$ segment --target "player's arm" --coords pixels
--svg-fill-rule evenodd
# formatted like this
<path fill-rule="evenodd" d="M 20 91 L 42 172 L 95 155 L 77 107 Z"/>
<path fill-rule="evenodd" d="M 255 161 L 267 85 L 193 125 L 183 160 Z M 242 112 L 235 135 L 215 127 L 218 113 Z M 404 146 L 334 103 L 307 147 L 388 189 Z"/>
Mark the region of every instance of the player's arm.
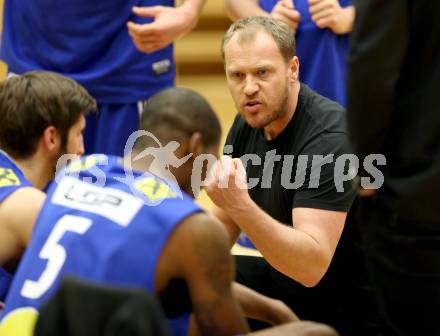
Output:
<path fill-rule="evenodd" d="M 246 172 L 240 160 L 223 157 L 216 165 L 210 182 L 207 188 L 207 193 L 214 203 L 228 213 L 231 218 L 248 236 L 256 247 L 271 265 L 281 272 L 308 287 L 316 285 L 327 271 L 343 229 L 347 213 L 343 211 L 336 211 L 308 208 L 295 208 L 292 212 L 293 221 L 295 228 L 284 225 L 276 220 L 264 211 L 250 198 L 247 188 L 247 182 Z M 219 187 L 219 180 L 228 179 L 228 187 Z"/>
<path fill-rule="evenodd" d="M 206 315 L 209 310 L 217 306 L 216 301 L 205 300 L 213 294 L 225 300 L 224 308 L 226 313 L 228 305 L 235 310 L 236 318 L 242 314 L 238 309 L 237 304 L 233 301 L 237 300 L 246 317 L 252 318 L 276 325 L 298 320 L 295 314 L 283 303 L 260 294 L 251 289 L 237 283 L 232 283 L 232 292 L 230 292 L 230 283 L 233 279 L 234 273 L 231 256 L 228 252 L 229 248 L 225 243 L 227 236 L 219 225 L 215 223 L 210 224 L 205 221 L 209 219 L 200 218 L 201 223 L 195 225 L 204 225 L 209 231 L 198 237 L 198 241 L 193 242 L 193 246 L 195 259 L 192 267 L 189 265 L 190 276 L 194 277 L 193 273 L 198 264 L 205 265 L 204 272 L 195 285 L 199 291 L 202 284 L 206 286 L 203 294 L 204 298 L 199 299 L 199 308 L 195 308 L 193 300 L 193 309 L 196 322 L 198 326 L 205 325 L 206 331 L 215 330 L 210 327 L 212 318 Z M 196 232 L 201 228 L 195 227 Z M 206 253 L 213 259 L 207 258 Z M 191 235 L 196 238 L 196 233 Z M 199 270 L 203 273 L 203 268 Z M 232 294 L 233 297 L 227 298 Z"/>
<path fill-rule="evenodd" d="M 231 246 L 233 246 L 237 240 L 241 231 L 239 227 L 224 210 L 218 207 L 214 206 L 212 213 L 216 219 L 217 219 L 223 224 L 226 229 L 228 233 Z"/>
<path fill-rule="evenodd" d="M 150 53 L 163 48 L 172 43 L 176 38 L 185 34 L 194 29 L 198 21 L 200 13 L 206 0 L 184 0 L 180 6 L 176 7 L 160 6 L 134 7 L 133 12 L 136 16 L 143 17 L 149 17 L 153 19 L 152 23 L 139 24 L 131 21 L 127 22 L 128 32 L 132 39 L 137 49 L 146 53 Z"/>
<path fill-rule="evenodd" d="M 288 24 L 294 32 L 296 30 L 301 18 L 300 13 L 295 8 L 292 0 L 279 0 L 275 5 L 270 13 L 267 12 L 259 6 L 258 0 L 242 0 L 238 1 L 234 0 L 225 0 L 225 5 L 227 13 L 233 20 L 253 16 L 271 16 Z"/>
<path fill-rule="evenodd" d="M 20 257 L 23 251 L 29 243 L 32 233 L 35 221 L 43 204 L 46 197 L 44 193 L 37 189 L 28 187 L 17 190 L 3 202 L 0 207 L 0 262 L 2 265 L 9 261 L 14 260 Z"/>
<path fill-rule="evenodd" d="M 211 335 L 215 330 L 217 335 L 232 335 L 243 334 L 248 330 L 240 307 L 232 292 L 232 283 L 234 275 L 233 259 L 230 254 L 230 248 L 227 235 L 223 227 L 206 214 L 201 213 L 190 216 L 179 225 L 168 241 L 166 253 L 173 257 L 173 272 L 177 272 L 186 282 L 190 295 L 194 317 L 198 331 L 203 335 Z"/>
<path fill-rule="evenodd" d="M 233 292 L 235 297 L 239 302 L 244 312 L 246 317 L 266 322 L 272 325 L 279 325 L 290 322 L 299 321 L 299 319 L 290 308 L 281 301 L 270 298 L 259 293 L 249 288 L 238 283 L 233 283 Z"/>
<path fill-rule="evenodd" d="M 309 8 L 312 20 L 320 29 L 329 28 L 336 34 L 341 34 L 339 35 L 350 33 L 353 29 L 355 17 L 355 10 L 354 6 L 341 7 L 339 0 L 309 0 Z"/>
<path fill-rule="evenodd" d="M 310 321 L 300 321 L 296 322 L 293 322 L 276 327 L 266 329 L 256 332 L 249 334 L 256 336 L 282 336 L 286 335 L 305 336 L 337 336 L 339 335 L 334 329 L 329 326 L 323 324 Z"/>
<path fill-rule="evenodd" d="M 260 7 L 257 0 L 243 0 L 239 1 L 233 0 L 225 0 L 225 7 L 228 14 L 230 18 L 234 20 L 252 16 L 268 16 L 269 14 Z"/>

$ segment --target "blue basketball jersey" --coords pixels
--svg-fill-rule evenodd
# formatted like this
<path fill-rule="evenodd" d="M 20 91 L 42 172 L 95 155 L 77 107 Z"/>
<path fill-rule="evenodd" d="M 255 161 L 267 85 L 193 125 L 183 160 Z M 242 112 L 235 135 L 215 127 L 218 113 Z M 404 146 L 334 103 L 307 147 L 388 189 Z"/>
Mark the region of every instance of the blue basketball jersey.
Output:
<path fill-rule="evenodd" d="M 67 167 L 62 177 L 58 177 L 49 189 L 46 201 L 40 213 L 31 243 L 22 259 L 7 297 L 0 327 L 0 333 L 5 330 L 14 330 L 14 323 L 18 320 L 24 323 L 20 315 L 27 314 L 26 320 L 36 319 L 38 308 L 54 294 L 64 274 L 70 274 L 93 282 L 145 289 L 151 293 L 155 293 L 155 279 L 157 263 L 164 247 L 170 235 L 179 223 L 187 217 L 201 210 L 189 196 L 183 193 L 175 186 L 149 173 L 129 172 L 129 180 L 121 162 L 122 158 L 97 155 L 84 157 L 80 162 Z"/>
<path fill-rule="evenodd" d="M 20 169 L 4 151 L 0 150 L 0 203 L 4 201 L 7 197 L 17 190 L 24 187 L 28 187 L 33 186 L 26 178 L 23 173 Z M 8 272 L 0 266 L 0 301 L 4 301 L 6 295 L 10 286 L 12 279 L 12 274 Z"/>
<path fill-rule="evenodd" d="M 330 29 L 321 29 L 312 21 L 309 8 L 308 0 L 293 0 L 295 8 L 301 15 L 301 20 L 295 36 L 297 53 L 300 63 L 300 80 L 322 95 L 337 102 L 346 107 L 346 90 L 347 56 L 349 48 L 349 34 L 341 35 L 334 34 Z M 278 0 L 259 0 L 260 7 L 270 13 Z M 345 7 L 352 5 L 351 0 L 340 0 L 340 6 Z"/>
<path fill-rule="evenodd" d="M 174 0 L 77 0 L 73 1 L 35 0 L 5 0 L 2 38 L 0 53 L 1 58 L 8 66 L 8 71 L 19 74 L 32 70 L 47 70 L 57 72 L 74 79 L 84 86 L 99 103 L 132 103 L 143 100 L 161 90 L 174 85 L 174 75 L 173 46 L 171 45 L 153 53 L 147 54 L 140 52 L 135 48 L 126 26 L 127 21 L 142 23 L 151 22 L 151 18 L 142 18 L 132 15 L 132 6 L 174 6 Z"/>

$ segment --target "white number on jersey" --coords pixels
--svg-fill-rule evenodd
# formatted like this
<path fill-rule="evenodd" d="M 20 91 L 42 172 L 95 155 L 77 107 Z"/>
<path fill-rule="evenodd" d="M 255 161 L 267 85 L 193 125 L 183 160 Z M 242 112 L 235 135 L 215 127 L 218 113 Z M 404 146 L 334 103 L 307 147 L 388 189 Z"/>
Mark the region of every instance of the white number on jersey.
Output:
<path fill-rule="evenodd" d="M 57 222 L 39 254 L 39 258 L 47 260 L 47 265 L 40 277 L 37 281 L 30 280 L 26 280 L 21 291 L 21 295 L 30 299 L 38 299 L 52 286 L 65 262 L 66 258 L 66 250 L 59 242 L 63 236 L 68 231 L 80 234 L 84 234 L 89 229 L 92 224 L 91 220 L 87 218 L 71 215 L 65 215 Z"/>

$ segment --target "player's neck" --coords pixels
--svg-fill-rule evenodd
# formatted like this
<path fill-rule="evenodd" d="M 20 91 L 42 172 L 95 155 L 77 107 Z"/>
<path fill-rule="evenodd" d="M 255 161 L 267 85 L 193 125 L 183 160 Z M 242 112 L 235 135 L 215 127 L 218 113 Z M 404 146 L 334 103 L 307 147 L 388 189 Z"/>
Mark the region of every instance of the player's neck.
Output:
<path fill-rule="evenodd" d="M 183 190 L 191 195 L 192 195 L 191 189 L 186 187 L 185 183 L 182 182 L 185 181 L 185 176 L 190 176 L 191 171 L 188 172 L 184 170 L 184 168 L 179 166 L 179 169 L 172 169 L 172 167 L 168 167 L 165 171 L 161 165 L 157 166 L 157 160 L 165 162 L 172 162 L 163 156 L 159 157 L 153 157 L 149 155 L 137 160 L 131 160 L 131 168 L 135 171 L 143 172 L 147 171 L 159 177 L 176 184 Z M 137 156 L 140 153 L 134 152 L 132 154 L 132 158 Z M 154 163 L 156 159 L 156 165 Z"/>
<path fill-rule="evenodd" d="M 47 162 L 47 160 L 42 159 L 37 155 L 33 155 L 32 157 L 25 159 L 13 160 L 22 171 L 25 176 L 33 185 L 35 187 L 41 190 L 43 190 L 54 176 L 54 167 L 50 166 Z"/>

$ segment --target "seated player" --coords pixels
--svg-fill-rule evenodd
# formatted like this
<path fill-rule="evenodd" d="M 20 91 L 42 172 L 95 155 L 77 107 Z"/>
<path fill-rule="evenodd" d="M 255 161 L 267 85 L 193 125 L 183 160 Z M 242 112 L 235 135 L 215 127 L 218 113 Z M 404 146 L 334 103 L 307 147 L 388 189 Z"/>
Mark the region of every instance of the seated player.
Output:
<path fill-rule="evenodd" d="M 85 126 L 85 114 L 96 109 L 96 102 L 85 89 L 72 80 L 56 74 L 47 72 L 31 72 L 20 76 L 14 76 L 0 83 L 0 302 L 4 300 L 12 278 L 12 272 L 31 236 L 32 226 L 25 223 L 32 223 L 44 200 L 44 193 L 37 189 L 43 189 L 53 179 L 58 158 L 65 153 L 81 155 L 84 151 L 82 133 Z"/>
<path fill-rule="evenodd" d="M 191 174 L 193 163 L 201 153 L 217 154 L 221 132 L 217 117 L 207 102 L 197 94 L 187 89 L 170 89 L 153 96 L 145 106 L 140 129 L 152 131 L 136 140 L 132 153 L 128 151 L 125 159 L 100 155 L 84 157 L 81 163 L 68 166 L 48 191 L 47 198 L 36 222 L 32 240 L 23 257 L 7 299 L 0 326 L 0 335 L 31 335 L 41 305 L 53 296 L 64 274 L 70 274 L 93 282 L 142 288 L 158 296 L 166 313 L 171 317 L 185 315 L 192 311 L 194 315 L 195 327 L 201 334 L 237 335 L 245 333 L 247 329 L 241 309 L 232 293 L 234 271 L 225 229 L 196 205 L 191 197 Z M 294 316 L 286 306 L 275 300 L 264 298 L 253 292 L 240 287 L 234 287 L 248 315 L 272 323 L 279 323 L 293 320 Z M 181 145 L 170 156 L 178 163 L 170 171 L 179 185 L 147 172 L 157 158 L 167 161 L 166 152 L 156 153 L 154 158 L 141 154 L 155 142 L 169 143 L 173 140 Z M 172 148 L 160 146 L 155 149 Z"/>

